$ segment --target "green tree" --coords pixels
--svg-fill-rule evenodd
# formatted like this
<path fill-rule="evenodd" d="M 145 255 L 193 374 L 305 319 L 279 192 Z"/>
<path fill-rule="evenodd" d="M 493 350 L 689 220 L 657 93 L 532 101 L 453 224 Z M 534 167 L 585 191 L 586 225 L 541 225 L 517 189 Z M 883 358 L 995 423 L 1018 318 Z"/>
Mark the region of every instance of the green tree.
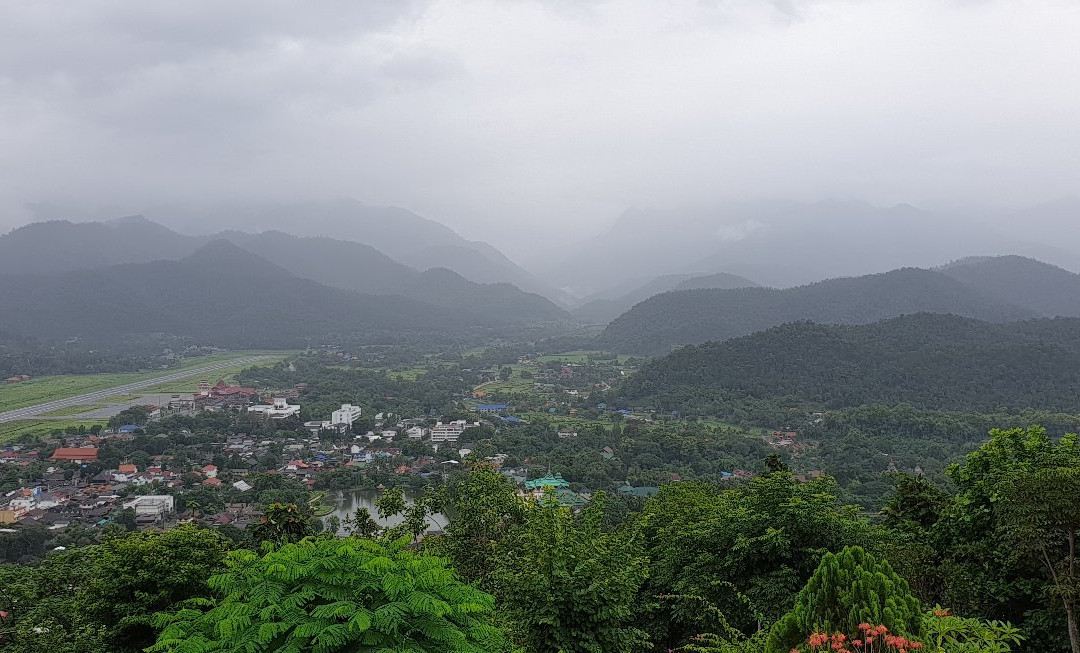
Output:
<path fill-rule="evenodd" d="M 407 538 L 386 544 L 359 538 L 319 538 L 288 544 L 260 556 L 246 549 L 228 554 L 225 572 L 209 578 L 208 585 L 223 598 L 182 608 L 158 618 L 164 629 L 150 652 L 200 653 L 204 652 L 265 653 L 291 651 L 370 653 L 389 651 L 485 653 L 503 650 L 502 634 L 486 622 L 494 606 L 494 598 L 461 582 L 442 559 L 409 551 Z"/>
<path fill-rule="evenodd" d="M 489 464 L 479 464 L 467 474 L 460 477 L 451 487 L 449 500 L 454 510 L 454 519 L 450 521 L 444 536 L 435 540 L 436 551 L 450 558 L 458 571 L 468 582 L 476 582 L 483 588 L 489 588 L 490 576 L 503 556 L 507 542 L 525 524 L 526 512 L 525 504 L 516 494 L 516 489 L 509 479 Z"/>
<path fill-rule="evenodd" d="M 153 643 L 155 634 L 151 622 L 153 614 L 186 599 L 207 595 L 203 583 L 207 577 L 220 569 L 225 555 L 226 543 L 216 532 L 190 525 L 182 525 L 163 533 L 137 532 L 121 537 L 105 539 L 99 547 L 91 548 L 91 567 L 78 596 L 80 608 L 96 622 L 105 626 L 114 651 L 139 651 Z"/>
<path fill-rule="evenodd" d="M 512 540 L 493 578 L 498 596 L 505 597 L 504 610 L 515 641 L 530 653 L 626 653 L 642 648 L 646 639 L 645 633 L 635 626 L 633 606 L 636 595 L 647 573 L 647 561 L 639 541 L 629 533 L 602 531 L 603 495 L 596 495 L 577 520 L 569 509 L 550 502 L 530 507 L 526 513 L 526 525 Z"/>
<path fill-rule="evenodd" d="M 1022 628 L 1027 646 L 1034 650 L 1064 650 L 1074 646 L 1070 615 L 1075 609 L 1076 576 L 1070 569 L 1070 532 L 1075 533 L 1075 491 L 1073 470 L 1079 465 L 1076 436 L 1065 436 L 1056 443 L 1042 427 L 991 430 L 991 439 L 947 472 L 959 491 L 933 530 L 934 541 L 943 554 L 938 569 L 944 588 L 940 601 L 965 614 L 1011 621 Z"/>
<path fill-rule="evenodd" d="M 1007 541 L 1014 549 L 1042 563 L 1048 594 L 1060 601 L 1066 615 L 1068 633 L 1072 652 L 1080 653 L 1080 633 L 1077 628 L 1076 603 L 1080 593 L 1080 571 L 1077 567 L 1077 531 L 1080 525 L 1080 449 L 1076 435 L 1064 436 L 1057 445 L 1047 442 L 1043 432 L 1030 431 L 1028 436 L 1041 451 L 1037 462 L 1031 466 L 1016 466 L 1001 480 L 999 505 L 1000 525 Z"/>
<path fill-rule="evenodd" d="M 313 533 L 309 519 L 303 514 L 296 504 L 285 504 L 274 502 L 266 507 L 260 521 L 252 526 L 253 535 L 256 541 L 277 543 L 296 542 Z"/>
<path fill-rule="evenodd" d="M 778 652 L 787 651 L 803 642 L 810 633 L 817 631 L 848 633 L 858 633 L 860 623 L 884 624 L 894 633 L 908 637 L 918 637 L 921 633 L 922 609 L 919 601 L 910 592 L 908 584 L 894 572 L 886 560 L 880 561 L 860 547 L 847 547 L 839 554 L 827 553 L 805 587 L 796 595 L 794 607 L 771 628 L 767 648 Z"/>
<path fill-rule="evenodd" d="M 756 478 L 744 485 L 722 491 L 708 484 L 686 483 L 666 485 L 646 505 L 636 522 L 651 562 L 649 577 L 643 589 L 639 616 L 657 650 L 674 649 L 687 643 L 692 636 L 715 629 L 713 614 L 700 608 L 703 601 L 723 614 L 731 626 L 749 635 L 778 619 L 792 607 L 794 597 L 818 567 L 823 552 L 851 545 L 872 545 L 879 537 L 854 507 L 839 504 L 835 482 L 825 478 L 797 484 L 788 473 L 780 472 Z M 670 595 L 694 598 L 676 601 L 657 598 Z"/>

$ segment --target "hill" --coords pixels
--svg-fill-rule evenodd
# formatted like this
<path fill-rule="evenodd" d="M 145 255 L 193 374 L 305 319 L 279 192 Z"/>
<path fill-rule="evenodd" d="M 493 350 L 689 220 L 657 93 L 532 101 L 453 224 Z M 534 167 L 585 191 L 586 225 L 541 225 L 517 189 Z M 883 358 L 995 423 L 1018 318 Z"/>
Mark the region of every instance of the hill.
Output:
<path fill-rule="evenodd" d="M 612 298 L 601 296 L 593 298 L 573 310 L 574 316 L 583 321 L 593 324 L 606 324 L 642 301 L 655 295 L 673 290 L 712 288 L 730 289 L 735 288 L 758 287 L 756 283 L 740 276 L 726 273 L 715 273 L 711 274 L 681 274 L 663 275 L 618 296 Z"/>
<path fill-rule="evenodd" d="M 962 259 L 942 267 L 939 271 L 976 289 L 983 294 L 1001 301 L 1023 307 L 1047 317 L 1064 316 L 1075 317 L 1080 316 L 1080 275 L 1056 266 L 1033 259 L 1019 256 L 999 256 Z"/>
<path fill-rule="evenodd" d="M 335 334 L 441 331 L 466 328 L 474 322 L 468 315 L 435 307 L 406 297 L 365 295 L 333 288 L 294 275 L 283 268 L 225 241 L 213 241 L 182 260 L 118 265 L 52 275 L 5 275 L 0 278 L 0 305 L 19 308 L 0 313 L 0 331 L 54 340 L 78 338 L 112 343 L 134 334 L 160 333 L 191 338 L 199 342 L 234 347 L 296 347 Z"/>
<path fill-rule="evenodd" d="M 414 277 L 403 285 L 401 292 L 404 296 L 474 316 L 487 325 L 500 325 L 560 321 L 569 321 L 572 316 L 539 294 L 527 293 L 508 283 L 479 284 L 471 282 L 455 272 L 444 268 L 432 268 Z"/>
<path fill-rule="evenodd" d="M 660 409 L 696 412 L 721 398 L 802 400 L 827 408 L 841 408 L 873 403 L 893 404 L 903 402 L 927 409 L 982 411 L 1037 409 L 1080 412 L 1080 318 L 1043 319 L 1007 324 L 993 324 L 950 315 L 916 314 L 858 326 L 790 323 L 748 336 L 683 348 L 652 362 L 627 381 L 620 390 L 630 401 L 654 401 Z"/>
<path fill-rule="evenodd" d="M 983 295 L 977 290 L 942 273 L 914 268 L 905 268 L 886 273 L 830 280 L 789 289 L 753 288 L 726 290 L 691 290 L 663 293 L 640 303 L 608 325 L 598 338 L 598 346 L 618 352 L 649 354 L 665 353 L 675 346 L 736 337 L 788 322 L 803 320 L 825 323 L 860 324 L 896 316 L 922 312 L 949 313 L 996 322 L 1013 321 L 1039 316 L 1036 312 Z"/>
<path fill-rule="evenodd" d="M 72 222 L 65 220 L 54 220 L 29 224 L 18 228 L 0 237 L 0 274 L 44 274 L 87 269 L 125 263 L 139 263 L 157 260 L 177 260 L 192 253 L 207 242 L 209 238 L 184 236 L 138 215 L 106 222 Z"/>

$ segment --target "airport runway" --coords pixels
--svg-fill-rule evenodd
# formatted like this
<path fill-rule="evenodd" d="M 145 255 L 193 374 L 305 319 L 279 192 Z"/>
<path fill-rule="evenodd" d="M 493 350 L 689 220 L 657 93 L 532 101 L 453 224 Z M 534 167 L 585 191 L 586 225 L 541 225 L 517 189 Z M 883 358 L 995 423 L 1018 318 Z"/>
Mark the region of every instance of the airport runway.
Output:
<path fill-rule="evenodd" d="M 235 367 L 239 365 L 253 365 L 269 357 L 265 356 L 254 356 L 224 361 L 210 365 L 178 372 L 142 381 L 134 382 L 88 393 L 0 413 L 0 423 L 34 418 L 41 414 L 72 406 L 87 404 L 113 396 L 129 394 L 164 383 L 207 374 L 221 369 Z"/>

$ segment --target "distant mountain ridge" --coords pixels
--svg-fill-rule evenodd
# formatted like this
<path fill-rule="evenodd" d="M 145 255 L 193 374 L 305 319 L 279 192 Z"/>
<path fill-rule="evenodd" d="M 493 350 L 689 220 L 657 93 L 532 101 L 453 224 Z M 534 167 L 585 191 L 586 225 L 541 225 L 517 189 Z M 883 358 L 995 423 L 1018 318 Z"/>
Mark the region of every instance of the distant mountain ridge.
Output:
<path fill-rule="evenodd" d="M 504 319 L 484 303 L 484 295 L 473 292 L 477 285 L 457 277 L 462 293 L 471 303 L 455 301 L 451 307 L 399 295 L 372 295 L 334 288 L 301 277 L 226 240 L 214 240 L 181 260 L 122 264 L 54 274 L 0 275 L 0 305 L 12 309 L 0 312 L 0 331 L 54 341 L 78 338 L 96 342 L 119 342 L 129 335 L 158 333 L 189 338 L 201 343 L 233 347 L 300 347 L 333 337 L 362 335 L 395 336 L 408 333 L 462 333 L 475 327 L 490 328 L 511 323 L 517 316 Z M 495 289 L 515 299 L 525 294 L 511 286 Z"/>
<path fill-rule="evenodd" d="M 270 225 L 271 230 L 260 233 L 227 231 L 198 236 L 186 236 L 139 215 L 102 222 L 74 222 L 58 220 L 31 223 L 0 237 L 0 274 L 60 272 L 123 263 L 143 263 L 158 260 L 179 260 L 211 240 L 225 238 L 268 257 L 281 247 L 281 237 L 293 232 L 339 249 L 343 246 L 328 243 L 352 242 L 354 253 L 370 264 L 365 275 L 384 283 L 392 274 L 377 271 L 376 266 L 401 272 L 405 267 L 420 271 L 440 267 L 450 269 L 476 283 L 506 282 L 550 298 L 567 299 L 562 293 L 529 274 L 487 243 L 466 240 L 445 226 L 405 210 L 391 207 L 369 207 L 357 202 L 345 201 L 334 203 L 314 203 L 273 207 L 247 216 L 244 221 Z M 393 288 L 380 289 L 369 285 L 364 292 L 393 292 Z M 334 284 L 354 288 L 354 284 Z"/>
<path fill-rule="evenodd" d="M 974 253 L 1023 254 L 1080 271 L 1080 257 L 1063 236 L 1030 243 L 1019 228 L 1013 234 L 990 226 L 988 217 L 970 218 L 925 210 L 904 204 L 884 208 L 857 201 L 830 200 L 812 203 L 788 201 L 735 202 L 703 208 L 667 209 L 628 209 L 605 233 L 562 250 L 562 255 L 536 260 L 533 271 L 561 286 L 575 289 L 581 297 L 605 292 L 619 285 L 629 267 L 637 277 L 647 279 L 664 275 L 721 271 L 736 274 L 772 287 L 792 287 L 830 278 L 865 275 L 908 266 L 927 267 Z M 1071 204 L 1057 210 L 1062 217 L 1072 210 Z M 1062 232 L 1062 218 L 1051 222 Z M 1037 222 L 1037 215 L 1022 218 Z"/>
<path fill-rule="evenodd" d="M 575 317 L 592 324 L 606 324 L 631 308 L 638 303 L 660 293 L 676 290 L 713 288 L 726 289 L 758 287 L 757 283 L 736 275 L 726 273 L 690 274 L 664 275 L 619 296 L 611 298 L 602 297 L 594 298 L 571 311 Z"/>
<path fill-rule="evenodd" d="M 544 297 L 522 291 L 510 284 L 478 284 L 448 270 L 427 274 L 400 263 L 371 246 L 356 242 L 320 237 L 299 237 L 272 230 L 256 234 L 228 231 L 212 236 L 185 236 L 139 216 L 104 223 L 74 223 L 58 221 L 28 225 L 0 238 L 0 274 L 37 274 L 96 269 L 112 264 L 145 263 L 160 260 L 176 260 L 193 256 L 217 242 L 227 241 L 291 274 L 329 286 L 365 294 L 406 296 L 436 306 L 458 308 L 486 324 L 498 325 L 536 321 L 559 321 L 571 319 L 569 314 Z"/>
<path fill-rule="evenodd" d="M 804 320 L 833 324 L 862 324 L 906 314 L 925 312 L 954 314 L 994 322 L 1016 321 L 1047 315 L 1008 300 L 1008 295 L 994 295 L 943 272 L 913 268 L 906 268 L 880 274 L 834 279 L 783 290 L 764 288 L 673 291 L 652 297 L 611 322 L 598 338 L 597 345 L 625 353 L 662 354 L 677 346 L 733 338 L 789 322 Z"/>

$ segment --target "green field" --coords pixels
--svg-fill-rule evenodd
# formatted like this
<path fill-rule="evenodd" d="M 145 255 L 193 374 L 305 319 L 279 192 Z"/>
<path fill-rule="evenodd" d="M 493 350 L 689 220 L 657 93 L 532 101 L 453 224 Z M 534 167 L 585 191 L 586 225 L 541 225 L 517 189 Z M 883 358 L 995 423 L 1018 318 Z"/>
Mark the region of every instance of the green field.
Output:
<path fill-rule="evenodd" d="M 70 426 L 84 425 L 90 427 L 96 424 L 106 425 L 106 420 L 85 420 L 81 421 L 65 420 L 50 420 L 30 419 L 0 424 L 0 443 L 8 442 L 23 439 L 37 435 L 46 436 L 56 429 L 64 429 Z"/>
<path fill-rule="evenodd" d="M 271 364 L 288 356 L 292 352 L 258 352 L 238 351 L 191 359 L 185 362 L 177 369 L 127 373 L 49 376 L 34 378 L 28 381 L 0 386 L 0 412 L 11 410 L 139 381 L 148 380 L 187 369 L 192 369 L 218 362 L 261 354 L 273 356 L 264 363 Z M 164 384 L 160 392 L 175 392 L 172 386 L 183 385 L 185 391 L 192 392 L 192 383 L 189 379 L 173 384 Z M 234 369 L 224 369 L 214 373 L 219 376 L 237 373 L 243 366 Z"/>

